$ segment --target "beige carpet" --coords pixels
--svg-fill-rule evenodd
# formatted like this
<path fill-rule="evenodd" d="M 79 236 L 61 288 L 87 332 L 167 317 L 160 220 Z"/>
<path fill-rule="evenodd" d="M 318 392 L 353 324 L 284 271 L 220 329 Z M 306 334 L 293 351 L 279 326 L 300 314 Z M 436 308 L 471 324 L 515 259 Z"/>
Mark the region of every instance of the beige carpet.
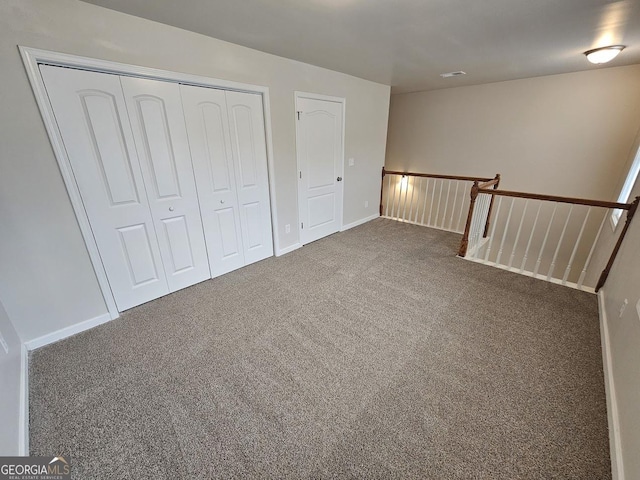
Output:
<path fill-rule="evenodd" d="M 279 258 L 272 258 L 125 312 L 118 320 L 32 353 L 30 367 L 31 455 L 63 454 L 70 457 L 75 479 L 248 478 L 610 479 L 607 424 L 596 296 L 455 258 L 459 235 L 380 219 L 314 243 Z"/>

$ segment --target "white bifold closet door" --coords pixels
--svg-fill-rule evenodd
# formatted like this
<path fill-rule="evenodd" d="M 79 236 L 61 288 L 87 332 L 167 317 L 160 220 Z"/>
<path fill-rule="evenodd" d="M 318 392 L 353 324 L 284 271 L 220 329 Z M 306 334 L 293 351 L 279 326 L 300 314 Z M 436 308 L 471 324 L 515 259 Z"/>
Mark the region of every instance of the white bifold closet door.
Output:
<path fill-rule="evenodd" d="M 179 85 L 175 83 L 42 65 L 40 69 L 88 219 L 118 310 L 122 311 L 166 294 L 273 255 L 264 118 L 261 95 Z"/>
<path fill-rule="evenodd" d="M 169 289 L 174 291 L 211 278 L 190 151 L 178 84 L 130 77 L 121 77 L 121 80 L 152 216 L 154 223 Z"/>
<path fill-rule="evenodd" d="M 234 92 L 215 89 L 180 85 L 189 139 L 212 275 L 214 277 L 273 255 L 264 118 L 261 96 L 257 94 Z"/>
<path fill-rule="evenodd" d="M 102 261 L 117 307 L 121 311 L 209 278 L 210 274 L 189 150 L 182 112 L 178 85 L 50 66 L 40 66 L 44 81 Z"/>

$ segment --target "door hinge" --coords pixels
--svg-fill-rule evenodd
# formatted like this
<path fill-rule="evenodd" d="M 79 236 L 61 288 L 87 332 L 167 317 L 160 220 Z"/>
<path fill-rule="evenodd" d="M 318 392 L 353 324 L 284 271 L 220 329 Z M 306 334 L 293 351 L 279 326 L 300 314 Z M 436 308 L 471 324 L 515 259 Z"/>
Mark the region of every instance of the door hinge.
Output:
<path fill-rule="evenodd" d="M 300 170 L 299 174 L 299 178 L 302 179 L 302 173 Z"/>
<path fill-rule="evenodd" d="M 301 229 L 305 228 L 304 227 L 304 223 L 302 221 L 301 223 Z"/>
<path fill-rule="evenodd" d="M 298 111 L 296 112 L 297 114 L 297 119 L 300 120 L 300 115 L 302 112 L 303 111 Z"/>

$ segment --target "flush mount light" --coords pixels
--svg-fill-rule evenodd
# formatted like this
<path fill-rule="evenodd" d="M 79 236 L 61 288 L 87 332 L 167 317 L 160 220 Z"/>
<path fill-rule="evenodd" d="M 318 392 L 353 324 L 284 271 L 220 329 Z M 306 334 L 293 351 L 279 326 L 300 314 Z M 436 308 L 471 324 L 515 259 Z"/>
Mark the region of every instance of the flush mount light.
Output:
<path fill-rule="evenodd" d="M 602 47 L 586 51 L 584 53 L 587 58 L 591 63 L 596 64 L 603 64 L 608 62 L 614 59 L 626 46 L 622 45 L 614 45 L 612 46 Z"/>
<path fill-rule="evenodd" d="M 456 72 L 453 72 L 443 73 L 439 75 L 443 78 L 457 77 L 456 76 L 466 75 L 466 72 L 462 71 L 454 71 Z"/>

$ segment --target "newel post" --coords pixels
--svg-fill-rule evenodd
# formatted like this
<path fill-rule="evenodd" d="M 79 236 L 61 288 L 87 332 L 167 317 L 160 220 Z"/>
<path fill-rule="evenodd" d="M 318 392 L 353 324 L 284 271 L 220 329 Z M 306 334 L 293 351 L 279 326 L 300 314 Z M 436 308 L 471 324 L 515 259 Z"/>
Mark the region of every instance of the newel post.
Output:
<path fill-rule="evenodd" d="M 613 251 L 605 268 L 602 272 L 596 287 L 594 291 L 598 292 L 602 287 L 606 281 L 614 262 L 630 224 L 633 217 L 638 209 L 638 205 L 640 202 L 640 197 L 638 195 L 632 203 L 627 213 L 625 224 L 613 250 Z"/>
<path fill-rule="evenodd" d="M 483 235 L 483 239 L 487 237 L 489 231 L 491 220 L 492 209 L 493 209 L 495 199 L 495 195 L 492 195 L 489 207 Z M 496 182 L 493 187 L 494 190 L 498 189 L 501 177 L 502 176 L 498 173 L 495 177 Z"/>
<path fill-rule="evenodd" d="M 380 196 L 379 215 L 382 216 L 383 214 L 383 192 L 384 180 L 386 172 L 385 173 L 385 168 L 383 165 L 382 169 L 382 173 L 381 188 Z"/>
<path fill-rule="evenodd" d="M 470 231 L 474 209 L 475 204 L 479 189 L 478 185 L 478 181 L 474 181 L 473 185 L 471 189 L 469 210 L 467 218 L 464 232 L 460 247 L 458 254 L 461 257 L 465 257 L 467 251 Z"/>

